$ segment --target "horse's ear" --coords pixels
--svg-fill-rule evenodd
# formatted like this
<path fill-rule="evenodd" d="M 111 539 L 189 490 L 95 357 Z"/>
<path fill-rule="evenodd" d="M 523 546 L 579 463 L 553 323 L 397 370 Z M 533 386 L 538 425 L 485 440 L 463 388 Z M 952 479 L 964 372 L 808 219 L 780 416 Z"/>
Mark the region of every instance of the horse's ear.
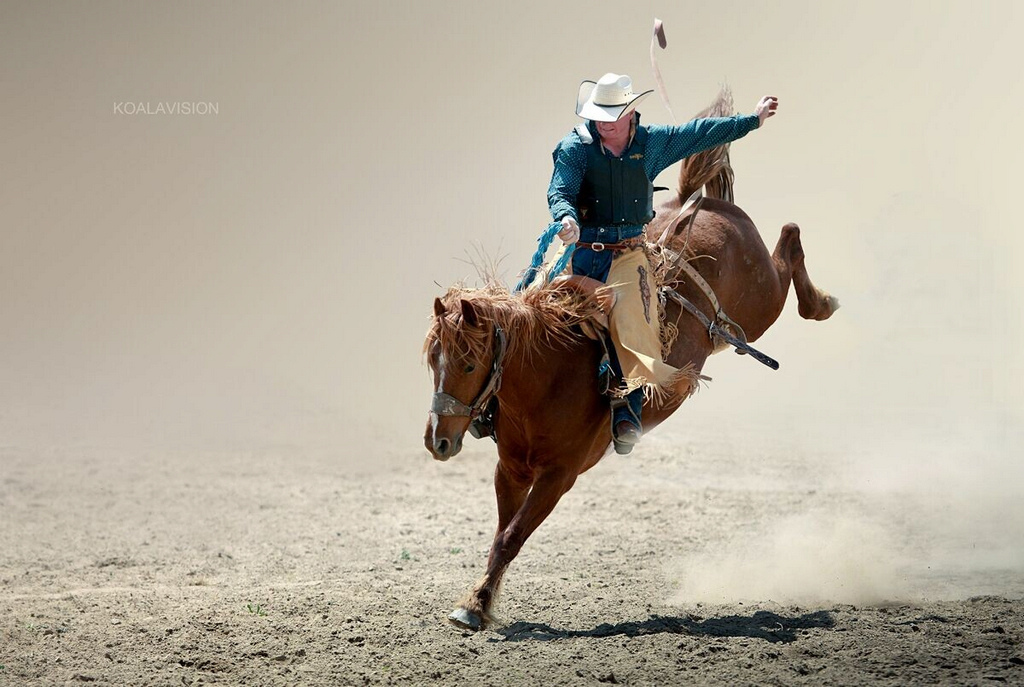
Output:
<path fill-rule="evenodd" d="M 472 303 L 464 299 L 460 301 L 462 315 L 464 322 L 471 327 L 477 327 L 479 319 L 476 310 L 472 304 Z"/>
<path fill-rule="evenodd" d="M 436 317 L 443 317 L 446 312 L 446 308 L 444 304 L 440 298 L 436 296 L 433 307 L 434 313 Z"/>

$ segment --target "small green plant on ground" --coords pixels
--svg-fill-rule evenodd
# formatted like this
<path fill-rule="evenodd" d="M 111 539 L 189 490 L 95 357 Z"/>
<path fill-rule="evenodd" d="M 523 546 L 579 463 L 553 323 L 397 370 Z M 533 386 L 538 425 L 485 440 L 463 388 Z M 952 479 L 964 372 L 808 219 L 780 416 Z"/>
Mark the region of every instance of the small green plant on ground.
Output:
<path fill-rule="evenodd" d="M 263 617 L 267 615 L 265 608 L 260 604 L 255 604 L 249 603 L 246 607 L 250 614 L 258 616 Z"/>

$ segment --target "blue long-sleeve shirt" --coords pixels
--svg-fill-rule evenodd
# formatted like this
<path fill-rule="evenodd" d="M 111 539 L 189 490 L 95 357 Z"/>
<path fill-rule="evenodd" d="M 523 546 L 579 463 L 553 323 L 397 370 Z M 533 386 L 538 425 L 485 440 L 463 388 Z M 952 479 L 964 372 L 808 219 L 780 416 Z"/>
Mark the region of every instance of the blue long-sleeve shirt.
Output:
<path fill-rule="evenodd" d="M 760 126 L 757 115 L 737 115 L 730 117 L 696 119 L 679 126 L 655 125 L 646 128 L 647 138 L 644 165 L 646 175 L 651 182 L 666 168 L 686 157 L 740 138 Z M 579 222 L 576 207 L 577 197 L 586 171 L 587 159 L 586 145 L 574 129 L 559 142 L 553 153 L 554 169 L 548 191 L 548 202 L 552 218 L 557 221 L 568 215 Z M 599 137 L 592 123 L 588 123 L 596 145 Z M 622 155 L 629 154 L 629 145 Z M 637 127 L 640 127 L 638 114 Z"/>

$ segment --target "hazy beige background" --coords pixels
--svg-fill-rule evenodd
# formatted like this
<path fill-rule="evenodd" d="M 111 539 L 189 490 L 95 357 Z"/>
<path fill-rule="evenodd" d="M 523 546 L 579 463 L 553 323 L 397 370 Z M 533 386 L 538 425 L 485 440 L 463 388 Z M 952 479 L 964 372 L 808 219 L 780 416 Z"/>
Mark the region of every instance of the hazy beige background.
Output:
<path fill-rule="evenodd" d="M 455 280 L 476 275 L 465 259 L 478 251 L 501 258 L 509 280 L 525 265 L 545 224 L 551 149 L 576 120 L 571 110 L 579 80 L 618 70 L 651 87 L 647 48 L 653 17 L 664 19 L 670 42 L 660 61 L 678 117 L 689 118 L 727 81 L 744 111 L 766 93 L 780 97 L 780 116 L 733 147 L 738 199 L 772 246 L 785 221 L 801 224 L 810 273 L 845 306 L 829 323 L 805 323 L 791 306 L 758 346 L 783 362 L 778 373 L 732 354 L 717 355 L 704 370 L 715 379 L 631 459 L 676 453 L 708 488 L 837 494 L 829 510 L 749 523 L 701 556 L 665 562 L 683 600 L 892 598 L 902 595 L 1020 594 L 1024 568 L 1024 400 L 1019 156 L 1024 149 L 1020 3 L 614 2 L 558 3 L 5 3 L 0 5 L 0 445 L 9 454 L 77 457 L 74 447 L 133 449 L 157 462 L 164 451 L 318 453 L 336 461 L 429 460 L 420 443 L 431 387 L 419 353 L 432 298 Z M 115 103 L 212 101 L 218 115 L 118 115 Z M 739 454 L 763 458 L 763 471 L 734 471 L 714 460 Z M 655 97 L 644 107 L 645 122 L 667 122 L 668 113 Z M 491 460 L 491 445 L 473 442 L 460 460 Z"/>
<path fill-rule="evenodd" d="M 684 433 L 688 423 L 752 421 L 841 445 L 897 443 L 916 456 L 953 443 L 971 451 L 970 469 L 1020 478 L 1022 336 L 1018 165 L 1024 108 L 1019 41 L 1024 25 L 1018 3 L 555 3 L 59 3 L 5 2 L 0 9 L 0 130 L 2 237 L 0 248 L 0 441 L 11 446 L 111 445 L 345 448 L 354 431 L 417 451 L 430 388 L 418 351 L 431 300 L 440 287 L 475 272 L 464 261 L 472 241 L 503 262 L 509 279 L 526 263 L 545 222 L 551 148 L 576 120 L 571 110 L 578 81 L 612 70 L 632 73 L 640 86 L 651 86 L 646 44 L 654 15 L 664 19 L 670 43 L 661 64 L 678 116 L 688 118 L 727 81 L 743 111 L 768 92 L 781 99 L 781 115 L 734 147 L 738 199 L 772 245 L 783 222 L 800 223 L 812 276 L 844 302 L 838 317 L 825 324 L 801 322 L 791 307 L 761 345 L 783 363 L 778 374 L 730 354 L 713 359 L 706 371 L 716 379 L 667 429 Z M 122 102 L 214 101 L 219 115 L 117 115 L 113 105 Z M 669 121 L 654 97 L 643 111 L 648 122 Z"/>

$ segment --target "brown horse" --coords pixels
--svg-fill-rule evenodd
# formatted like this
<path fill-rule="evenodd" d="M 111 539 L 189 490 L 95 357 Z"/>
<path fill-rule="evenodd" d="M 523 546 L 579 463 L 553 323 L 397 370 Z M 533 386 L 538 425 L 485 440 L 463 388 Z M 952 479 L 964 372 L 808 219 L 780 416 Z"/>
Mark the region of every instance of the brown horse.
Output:
<path fill-rule="evenodd" d="M 609 402 L 597 387 L 600 346 L 580 332 L 579 323 L 594 313 L 597 301 L 551 285 L 517 294 L 493 283 L 481 289 L 453 288 L 434 302 L 434 316 L 424 347 L 434 379 L 435 399 L 423 439 L 434 459 L 445 461 L 458 453 L 465 433 L 489 397 L 496 394 L 499 404 L 494 423 L 499 458 L 494 475 L 498 522 L 485 573 L 448 618 L 459 627 L 477 630 L 493 622 L 491 613 L 504 570 L 578 477 L 607 454 L 611 440 Z M 680 210 L 690 190 L 704 186 L 717 196 L 731 198 L 732 175 L 725 146 L 684 160 L 677 197 L 660 207 L 647 232 L 651 240 L 665 235 L 664 246 L 688 260 L 711 286 L 725 313 L 745 332 L 748 341 L 756 341 L 780 315 L 792 281 L 802 318 L 824 320 L 834 312 L 839 302 L 810 283 L 796 224 L 785 225 L 774 252 L 770 255 L 751 219 L 735 205 L 717 198 L 705 198 L 696 213 Z M 715 347 L 704 324 L 672 300 L 665 301 L 665 321 L 678 328 L 666 362 L 690 372 L 694 381 Z M 685 389 L 680 394 L 650 397 L 643 407 L 643 426 L 647 432 L 674 412 L 689 394 Z M 714 322 L 716 314 L 703 292 L 688 278 L 674 277 L 670 268 L 667 282 Z M 718 114 L 732 103 L 721 98 L 705 113 Z"/>

